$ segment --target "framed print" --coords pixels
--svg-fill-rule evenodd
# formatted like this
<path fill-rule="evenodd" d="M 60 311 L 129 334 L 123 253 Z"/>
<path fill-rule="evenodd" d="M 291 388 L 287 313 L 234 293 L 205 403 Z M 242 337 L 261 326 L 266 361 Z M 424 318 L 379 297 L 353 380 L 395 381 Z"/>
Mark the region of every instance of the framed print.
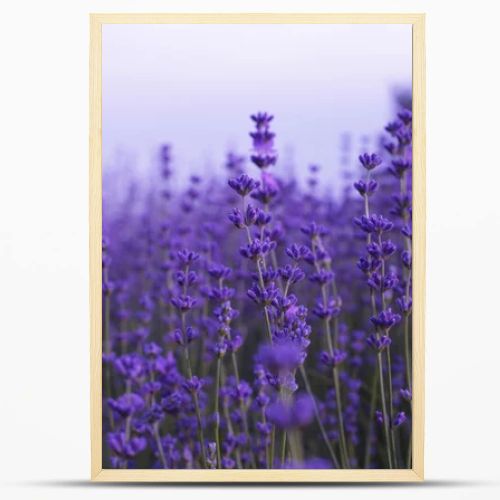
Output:
<path fill-rule="evenodd" d="M 103 481 L 240 482 L 423 481 L 424 415 L 425 155 L 424 14 L 93 14 L 90 18 L 90 242 L 92 480 Z"/>

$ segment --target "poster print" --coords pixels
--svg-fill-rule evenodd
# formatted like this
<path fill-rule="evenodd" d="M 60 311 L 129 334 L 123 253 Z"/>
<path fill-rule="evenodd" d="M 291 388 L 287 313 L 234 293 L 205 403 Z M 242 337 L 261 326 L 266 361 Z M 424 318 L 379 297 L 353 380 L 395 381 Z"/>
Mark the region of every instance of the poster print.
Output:
<path fill-rule="evenodd" d="M 272 471 L 413 470 L 413 310 L 414 306 L 413 205 L 413 27 L 411 23 L 323 24 L 114 23 L 102 25 L 102 134 L 101 457 L 103 470 Z"/>

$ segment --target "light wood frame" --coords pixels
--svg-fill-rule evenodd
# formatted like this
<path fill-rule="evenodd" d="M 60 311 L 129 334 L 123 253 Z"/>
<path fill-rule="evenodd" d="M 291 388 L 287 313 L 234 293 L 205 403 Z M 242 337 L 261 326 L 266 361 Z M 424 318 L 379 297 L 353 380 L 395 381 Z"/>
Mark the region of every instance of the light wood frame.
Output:
<path fill-rule="evenodd" d="M 91 426 L 91 480 L 107 482 L 174 482 L 178 483 L 201 482 L 211 483 L 216 482 L 418 482 L 424 479 L 424 332 L 425 310 L 425 68 L 425 14 L 287 14 L 283 13 L 249 14 L 90 14 L 90 169 L 89 176 L 90 198 L 90 320 Z M 140 470 L 102 469 L 102 347 L 101 258 L 102 228 L 102 107 L 102 24 L 337 24 L 411 24 L 413 32 L 413 257 L 413 342 L 412 348 L 413 367 L 412 436 L 413 468 L 394 470 L 383 469 L 359 470 Z"/>

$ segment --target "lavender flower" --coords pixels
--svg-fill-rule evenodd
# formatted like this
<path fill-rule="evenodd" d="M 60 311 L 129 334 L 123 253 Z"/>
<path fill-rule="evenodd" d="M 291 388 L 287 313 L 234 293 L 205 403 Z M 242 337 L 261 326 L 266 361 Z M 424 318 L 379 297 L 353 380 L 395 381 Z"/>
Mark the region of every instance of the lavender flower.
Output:
<path fill-rule="evenodd" d="M 362 165 L 365 169 L 369 171 L 372 170 L 382 163 L 382 158 L 377 154 L 371 154 L 365 153 L 359 156 L 359 160 Z"/>
<path fill-rule="evenodd" d="M 376 316 L 371 316 L 370 320 L 376 328 L 381 329 L 387 331 L 393 327 L 397 323 L 401 320 L 401 316 L 395 313 L 394 314 L 390 308 L 382 311 Z"/>
<path fill-rule="evenodd" d="M 252 115 L 250 162 L 233 151 L 222 159 L 227 177 L 187 174 L 185 184 L 170 181 L 176 174 L 171 145 L 160 146 L 156 158 L 156 177 L 151 189 L 135 182 L 125 203 L 112 202 L 104 209 L 102 275 L 103 325 L 103 459 L 107 468 L 214 468 L 219 469 L 296 468 L 411 468 L 408 452 L 411 441 L 412 188 L 411 111 L 403 110 L 386 127 L 380 153 L 362 153 L 357 166 L 361 172 L 358 181 L 346 172 L 345 189 L 339 196 L 326 190 L 319 165 L 311 163 L 304 183 L 283 165 L 275 168 L 278 158 L 273 116 L 267 112 Z"/>
<path fill-rule="evenodd" d="M 249 133 L 253 141 L 253 148 L 254 154 L 251 155 L 251 161 L 262 170 L 276 164 L 277 155 L 274 149 L 274 142 L 275 134 L 269 130 L 273 116 L 265 113 L 259 113 L 251 116 L 252 119 L 255 123 L 256 131 Z"/>
<path fill-rule="evenodd" d="M 260 182 L 255 180 L 251 178 L 246 174 L 242 174 L 238 177 L 228 181 L 229 186 L 241 196 L 244 197 L 251 193 L 254 189 L 259 188 Z"/>

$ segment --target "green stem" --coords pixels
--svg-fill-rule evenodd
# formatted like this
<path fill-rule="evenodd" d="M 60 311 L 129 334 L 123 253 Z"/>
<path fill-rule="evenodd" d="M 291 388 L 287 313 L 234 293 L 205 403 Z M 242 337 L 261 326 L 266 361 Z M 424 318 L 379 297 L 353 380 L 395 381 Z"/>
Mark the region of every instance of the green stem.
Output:
<path fill-rule="evenodd" d="M 267 469 L 271 469 L 271 452 L 270 447 L 268 443 L 267 437 L 265 437 L 265 449 L 266 463 L 266 467 Z M 262 408 L 261 414 L 262 416 L 262 422 L 265 426 L 267 421 L 266 422 L 265 408 Z"/>
<path fill-rule="evenodd" d="M 109 293 L 106 293 L 104 298 L 103 311 L 104 318 L 103 333 L 103 340 L 104 352 L 109 355 L 111 350 L 110 333 L 110 298 Z M 104 369 L 104 383 L 103 392 L 105 396 L 112 397 L 111 373 L 110 370 L 109 362 L 103 363 Z M 113 411 L 109 409 L 109 419 L 110 429 L 114 431 L 114 418 Z M 105 267 L 104 272 L 104 280 L 107 280 L 107 270 Z"/>
<path fill-rule="evenodd" d="M 240 400 L 239 404 L 242 418 L 243 428 L 247 441 L 249 448 L 249 452 L 252 465 L 253 468 L 257 468 L 254 454 L 250 444 L 251 442 L 248 423 L 247 412 L 244 406 L 243 401 Z M 232 352 L 232 361 L 234 374 L 237 385 L 239 385 L 240 381 L 238 365 L 236 357 L 236 353 Z"/>
<path fill-rule="evenodd" d="M 168 467 L 165 456 L 159 433 L 158 425 L 157 421 L 153 426 L 153 431 L 155 440 L 158 450 L 160 458 L 160 460 L 164 469 L 167 469 Z"/>
<path fill-rule="evenodd" d="M 235 435 L 234 430 L 230 417 L 227 396 L 225 396 L 222 403 L 224 414 L 225 419 L 227 423 L 228 430 L 231 435 Z M 235 451 L 237 467 L 238 469 L 242 469 L 241 455 L 238 447 L 236 447 Z M 224 385 L 226 379 L 224 366 L 222 363 L 221 370 L 221 384 Z"/>
<path fill-rule="evenodd" d="M 271 344 L 273 343 L 272 336 L 272 330 L 268 311 L 266 305 L 263 306 L 266 324 L 268 339 Z M 266 290 L 263 278 L 262 268 L 261 267 L 260 261 L 257 257 L 256 263 L 257 271 L 258 275 L 259 285 L 262 291 Z M 249 244 L 251 244 L 252 240 L 249 228 L 245 226 L 246 230 L 247 238 Z"/>
<path fill-rule="evenodd" d="M 323 439 L 331 457 L 334 464 L 337 469 L 339 468 L 339 461 L 334 451 L 322 422 L 317 404 L 312 391 L 308 378 L 307 374 L 303 366 L 301 364 L 300 372 L 305 384 L 306 390 L 311 399 L 313 403 L 313 407 L 316 419 L 322 435 Z"/>
<path fill-rule="evenodd" d="M 392 378 L 392 367 L 390 351 L 390 346 L 388 346 L 386 350 L 387 356 L 388 375 L 389 393 L 389 406 L 391 418 L 391 430 L 390 434 L 392 451 L 393 455 L 394 464 L 395 468 L 398 468 L 398 459 L 396 451 L 395 439 L 394 430 L 392 426 L 392 417 L 394 413 L 393 404 Z"/>
<path fill-rule="evenodd" d="M 274 464 L 275 444 L 275 439 L 276 429 L 275 425 L 272 426 L 271 435 L 271 440 L 270 459 L 270 469 L 274 468 Z"/>
<path fill-rule="evenodd" d="M 203 464 L 204 468 L 208 468 L 208 464 L 206 456 L 205 444 L 201 414 L 198 397 L 197 393 L 193 391 L 193 399 L 195 407 L 196 419 L 197 417 L 198 436 L 200 444 L 202 459 Z M 184 353 L 187 372 L 189 379 L 192 379 L 193 375 L 189 352 L 189 349 L 186 336 L 185 319 L 185 313 L 181 314 L 182 331 L 184 342 Z"/>
<path fill-rule="evenodd" d="M 286 453 L 287 431 L 284 429 L 282 434 L 281 449 L 281 465 L 282 469 L 285 463 Z"/>
<path fill-rule="evenodd" d="M 404 351 L 406 371 L 407 388 L 412 392 L 412 358 L 410 348 L 410 313 L 405 312 L 404 317 Z M 411 267 L 406 273 L 405 301 L 410 299 L 410 287 L 412 276 Z M 407 461 L 407 467 L 411 468 L 412 442 L 412 428 L 410 427 L 408 442 Z M 407 194 L 407 176 L 405 171 L 401 179 L 400 185 L 401 195 L 404 196 Z M 405 246 L 407 251 L 411 253 L 412 249 L 410 240 L 408 238 L 404 237 Z M 403 220 L 406 225 L 409 220 L 409 214 L 405 209 L 403 212 Z"/>
<path fill-rule="evenodd" d="M 349 463 L 347 451 L 347 442 L 345 436 L 344 424 L 343 420 L 342 401 L 340 390 L 340 383 L 336 366 L 333 369 L 333 381 L 336 397 L 337 416 L 339 425 L 340 445 L 340 455 L 342 468 L 349 468 Z M 333 348 L 331 328 L 329 319 L 325 317 L 324 321 L 325 335 L 328 349 L 330 356 L 333 356 Z M 315 268 L 318 273 L 321 270 L 316 258 L 316 246 L 321 246 L 321 241 L 313 237 L 311 245 L 315 263 Z M 326 285 L 322 283 L 321 287 L 321 291 L 324 309 L 326 309 L 328 305 L 328 299 Z"/>
<path fill-rule="evenodd" d="M 347 447 L 344 426 L 342 404 L 342 400 L 340 390 L 340 383 L 337 369 L 335 366 L 332 371 L 333 377 L 333 382 L 336 398 L 336 405 L 340 439 L 340 453 L 342 468 L 349 468 L 349 462 L 347 454 Z M 333 348 L 329 318 L 325 318 L 324 323 L 325 333 L 329 354 L 333 357 Z M 325 309 L 327 306 L 327 297 L 325 285 L 322 285 L 321 290 L 322 290 L 323 302 Z"/>
<path fill-rule="evenodd" d="M 343 416 L 342 405 L 342 401 L 340 391 L 340 384 L 337 367 L 333 367 L 333 373 L 334 385 L 336 396 L 337 416 L 338 414 L 340 436 L 341 444 L 341 453 L 343 465 L 343 468 L 349 468 L 349 462 L 347 452 L 347 444 L 345 434 Z"/>
<path fill-rule="evenodd" d="M 371 453 L 371 441 L 373 433 L 373 422 L 376 402 L 378 379 L 378 372 L 375 367 L 371 389 L 370 405 L 368 422 L 368 426 L 366 442 L 364 462 L 364 468 L 367 469 L 369 468 Z"/>
<path fill-rule="evenodd" d="M 379 383 L 381 399 L 383 416 L 383 425 L 386 443 L 386 448 L 389 468 L 393 469 L 392 449 L 390 437 L 389 421 L 389 417 L 387 413 L 387 409 L 385 391 L 384 385 L 383 368 L 383 364 L 382 353 L 378 351 L 377 356 L 377 360 L 380 385 Z"/>
<path fill-rule="evenodd" d="M 412 465 L 412 433 L 410 432 L 408 445 L 407 460 L 407 468 L 410 469 L 411 469 Z"/>
<path fill-rule="evenodd" d="M 193 397 L 194 401 L 198 427 L 198 436 L 200 444 L 203 464 L 204 468 L 208 468 L 208 465 L 207 461 L 205 448 L 204 443 L 204 439 L 202 423 L 201 414 L 199 404 L 198 395 L 194 392 Z"/>
<path fill-rule="evenodd" d="M 392 427 L 392 420 L 394 412 L 393 405 L 392 371 L 390 351 L 390 345 L 386 347 L 387 361 L 388 388 L 389 402 L 389 420 L 390 432 L 389 434 L 391 451 L 392 451 L 393 466 L 397 468 L 397 463 L 396 450 L 393 430 Z M 380 292 L 382 309 L 386 310 L 386 303 L 383 288 Z M 385 277 L 385 259 L 382 257 L 381 269 L 382 279 Z M 378 243 L 381 248 L 382 246 L 382 242 L 381 233 L 378 236 Z M 389 332 L 387 331 L 384 333 L 389 337 Z"/>
<path fill-rule="evenodd" d="M 220 425 L 219 402 L 220 382 L 221 362 L 221 358 L 218 356 L 217 360 L 215 388 L 215 438 L 217 454 L 217 468 L 220 469 L 221 467 L 221 452 L 219 431 Z"/>

